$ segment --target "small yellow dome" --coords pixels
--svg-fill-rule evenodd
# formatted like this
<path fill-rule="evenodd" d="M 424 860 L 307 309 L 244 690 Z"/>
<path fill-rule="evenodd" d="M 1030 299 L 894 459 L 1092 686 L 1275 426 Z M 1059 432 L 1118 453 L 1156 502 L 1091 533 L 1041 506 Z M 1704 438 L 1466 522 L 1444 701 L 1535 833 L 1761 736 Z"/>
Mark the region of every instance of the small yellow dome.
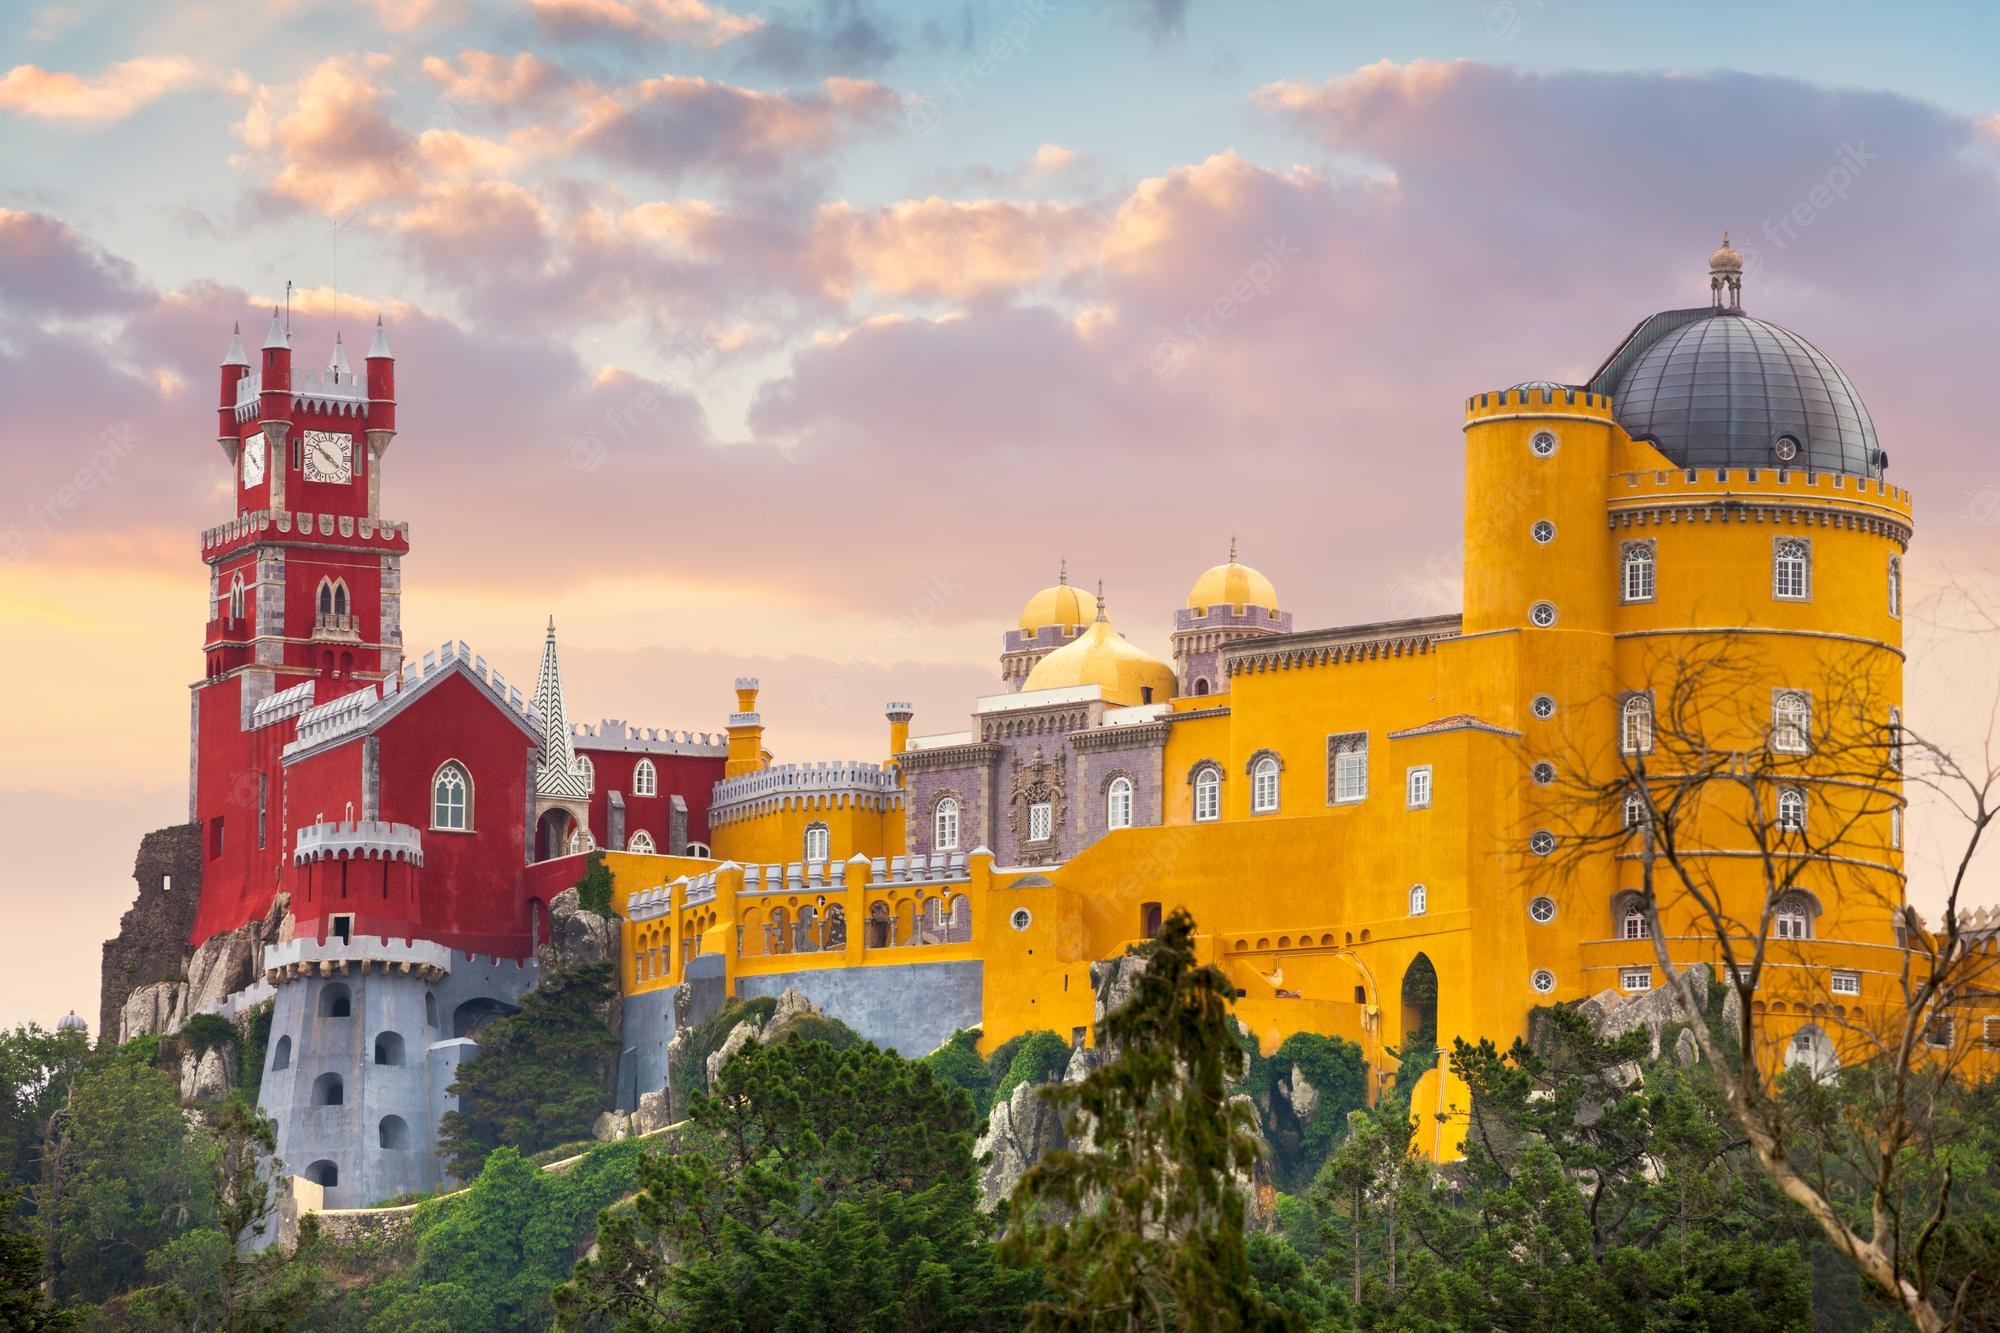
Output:
<path fill-rule="evenodd" d="M 1032 635 L 1044 627 L 1062 627 L 1075 628 L 1090 624 L 1096 617 L 1098 606 L 1096 599 L 1089 593 L 1069 585 L 1065 581 L 1039 591 L 1030 598 L 1021 612 L 1019 627 L 1023 633 Z"/>
<path fill-rule="evenodd" d="M 1124 639 L 1100 616 L 1076 639 L 1044 656 L 1031 670 L 1023 685 L 1024 691 L 1098 685 L 1105 701 L 1119 705 L 1162 704 L 1174 696 L 1175 680 L 1172 668 Z"/>
<path fill-rule="evenodd" d="M 1186 605 L 1190 610 L 1204 611 L 1213 606 L 1222 605 L 1266 608 L 1274 615 L 1279 612 L 1279 601 L 1273 584 L 1260 571 L 1232 560 L 1210 568 L 1198 579 L 1187 597 Z"/>
<path fill-rule="evenodd" d="M 1709 262 L 1711 272 L 1741 272 L 1744 264 L 1743 258 L 1740 252 L 1732 246 L 1725 230 L 1721 247 L 1712 252 Z"/>

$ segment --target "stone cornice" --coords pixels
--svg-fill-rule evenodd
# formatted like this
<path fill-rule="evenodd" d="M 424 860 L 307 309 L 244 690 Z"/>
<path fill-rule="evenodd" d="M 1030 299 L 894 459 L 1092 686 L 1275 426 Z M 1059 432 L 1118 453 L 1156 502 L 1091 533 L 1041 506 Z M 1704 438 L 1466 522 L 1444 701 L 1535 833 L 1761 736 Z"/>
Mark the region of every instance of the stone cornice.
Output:
<path fill-rule="evenodd" d="M 931 772 L 981 766 L 990 766 L 998 761 L 1002 747 L 989 741 L 964 744 L 932 749 L 905 751 L 895 756 L 895 762 L 906 773 Z"/>
<path fill-rule="evenodd" d="M 1607 525 L 1612 529 L 1718 522 L 1756 523 L 1777 526 L 1829 528 L 1884 536 L 1906 549 L 1913 535 L 1913 526 L 1878 512 L 1863 511 L 1844 504 L 1796 502 L 1761 496 L 1734 497 L 1689 497 L 1681 500 L 1661 497 L 1610 502 Z"/>
<path fill-rule="evenodd" d="M 1441 640 L 1457 637 L 1462 631 L 1462 619 L 1458 614 L 1277 636 L 1226 646 L 1221 650 L 1224 673 L 1231 676 L 1252 672 L 1324 666 L 1427 654 Z"/>
<path fill-rule="evenodd" d="M 1164 745 L 1169 732 L 1169 721 L 1164 718 L 1157 721 L 1134 725 L 1091 728 L 1068 733 L 1067 739 L 1072 749 L 1079 753 L 1096 753 L 1130 748 L 1155 747 Z"/>

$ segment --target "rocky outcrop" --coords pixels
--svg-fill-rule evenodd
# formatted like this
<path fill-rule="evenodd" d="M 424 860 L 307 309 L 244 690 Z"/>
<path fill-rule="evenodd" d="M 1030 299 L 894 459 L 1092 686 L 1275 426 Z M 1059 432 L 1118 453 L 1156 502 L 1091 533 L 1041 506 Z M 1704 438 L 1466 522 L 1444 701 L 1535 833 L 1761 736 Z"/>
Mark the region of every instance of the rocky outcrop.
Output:
<path fill-rule="evenodd" d="M 201 891 L 203 861 L 200 828 L 194 823 L 164 828 L 145 835 L 137 852 L 133 873 L 138 886 L 137 900 L 121 919 L 118 934 L 102 946 L 99 1036 L 118 1036 L 129 999 L 137 989 L 182 980 L 191 950 L 190 941 Z"/>
<path fill-rule="evenodd" d="M 236 1064 L 233 1058 L 235 1048 L 219 1047 L 202 1052 L 189 1050 L 182 1053 L 179 1074 L 179 1095 L 184 1104 L 212 1104 L 224 1101 L 236 1087 Z"/>
<path fill-rule="evenodd" d="M 164 981 L 139 986 L 129 994 L 106 1031 L 112 1034 L 112 1039 L 121 1044 L 141 1036 L 169 1034 L 179 1029 L 186 982 Z"/>
<path fill-rule="evenodd" d="M 602 916 L 581 906 L 579 891 L 573 887 L 553 896 L 548 905 L 550 924 L 549 938 L 539 945 L 537 952 L 542 976 L 568 967 L 597 962 L 616 962 L 620 952 L 620 924 L 616 918 Z"/>
<path fill-rule="evenodd" d="M 987 1128 L 975 1146 L 975 1155 L 982 1161 L 980 1182 L 983 1207 L 990 1211 L 1011 1194 L 1027 1170 L 1046 1153 L 1067 1143 L 1060 1114 L 1041 1094 L 1041 1086 L 1025 1082 L 1016 1086 L 1008 1098 L 995 1104 L 989 1114 Z"/>
<path fill-rule="evenodd" d="M 1599 1035 L 1610 1040 L 1641 1029 L 1650 1034 L 1650 1060 L 1659 1060 L 1669 1030 L 1688 1024 L 1687 1009 L 1680 997 L 1684 994 L 1697 1012 L 1707 1013 L 1716 985 L 1707 967 L 1691 967 L 1671 984 L 1631 996 L 1609 989 L 1581 1002 L 1577 1008 L 1590 1019 Z M 1739 1021 L 1740 996 L 1733 986 L 1722 989 L 1721 1018 L 1725 1028 Z M 1684 1064 L 1694 1062 L 1689 1053 L 1697 1049 L 1692 1034 L 1682 1031 L 1674 1040 L 1675 1058 Z"/>
<path fill-rule="evenodd" d="M 730 1057 L 752 1041 L 759 1038 L 760 1029 L 754 1022 L 745 1021 L 739 1023 L 733 1028 L 720 1046 L 706 1058 L 704 1069 L 704 1083 L 706 1087 L 713 1088 L 719 1073 Z"/>
<path fill-rule="evenodd" d="M 227 998 L 253 984 L 260 975 L 263 950 L 289 934 L 288 896 L 280 893 L 262 919 L 212 937 L 185 957 L 185 976 L 137 986 L 122 1001 L 113 1025 L 106 1028 L 121 1043 L 143 1036 L 167 1036 L 179 1031 L 195 1013 L 219 1012 Z"/>
<path fill-rule="evenodd" d="M 600 1115 L 593 1128 L 594 1137 L 601 1141 L 611 1141 L 650 1134 L 671 1125 L 669 1097 L 665 1089 L 644 1094 L 639 1098 L 637 1110 L 630 1113 L 611 1111 Z"/>

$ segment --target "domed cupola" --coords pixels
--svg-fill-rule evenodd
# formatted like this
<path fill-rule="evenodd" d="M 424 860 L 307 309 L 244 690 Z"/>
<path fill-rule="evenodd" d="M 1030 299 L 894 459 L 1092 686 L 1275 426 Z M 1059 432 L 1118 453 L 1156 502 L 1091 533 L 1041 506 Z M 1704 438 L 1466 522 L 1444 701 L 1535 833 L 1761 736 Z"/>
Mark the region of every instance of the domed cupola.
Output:
<path fill-rule="evenodd" d="M 1684 468 L 1776 467 L 1880 477 L 1887 462 L 1860 394 L 1839 367 L 1803 337 L 1781 326 L 1748 316 L 1741 307 L 1742 255 L 1726 242 L 1710 256 L 1711 306 L 1661 312 L 1642 322 L 1591 378 L 1589 389 L 1611 395 L 1616 420 L 1633 439 L 1649 441 L 1676 466 Z"/>
<path fill-rule="evenodd" d="M 87 1022 L 72 1009 L 56 1024 L 58 1033 L 85 1032 L 87 1028 Z"/>
<path fill-rule="evenodd" d="M 1175 612 L 1172 640 L 1177 675 L 1183 695 L 1203 695 L 1226 689 L 1219 650 L 1229 642 L 1291 631 L 1291 615 L 1281 609 L 1273 583 L 1259 571 L 1238 562 L 1235 539 L 1231 539 L 1228 561 L 1205 570 L 1191 588 L 1183 608 Z"/>
<path fill-rule="evenodd" d="M 1071 642 L 1043 657 L 1029 673 L 1022 689 L 1035 690 L 1097 685 L 1105 702 L 1123 706 L 1166 702 L 1174 696 L 1175 681 L 1173 668 L 1130 643 L 1111 626 L 1099 596 L 1094 622 Z"/>
<path fill-rule="evenodd" d="M 1020 690 L 1030 671 L 1045 655 L 1077 638 L 1098 616 L 1098 604 L 1091 594 L 1068 583 L 1066 559 L 1059 567 L 1059 583 L 1042 589 L 1028 599 L 1020 614 L 1017 628 L 1005 631 L 1001 661 L 1001 678 L 1012 690 Z"/>

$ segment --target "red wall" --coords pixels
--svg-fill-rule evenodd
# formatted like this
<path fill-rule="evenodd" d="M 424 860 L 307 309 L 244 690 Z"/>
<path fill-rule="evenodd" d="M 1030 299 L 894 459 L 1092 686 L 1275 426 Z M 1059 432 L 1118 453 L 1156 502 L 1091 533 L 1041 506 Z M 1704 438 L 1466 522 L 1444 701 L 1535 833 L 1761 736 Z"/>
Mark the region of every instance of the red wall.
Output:
<path fill-rule="evenodd" d="M 294 724 L 288 721 L 246 734 L 239 728 L 241 677 L 231 677 L 200 688 L 195 742 L 197 754 L 195 813 L 203 831 L 204 863 L 203 888 L 193 935 L 195 943 L 264 915 L 275 893 L 287 843 L 280 751 L 292 737 Z M 257 845 L 259 775 L 264 778 L 264 845 Z M 220 853 L 215 848 L 219 829 Z"/>
<path fill-rule="evenodd" d="M 714 785 L 723 776 L 724 756 L 649 755 L 618 750 L 596 750 L 583 745 L 576 750 L 590 759 L 595 777 L 590 803 L 590 829 L 600 846 L 609 846 L 608 793 L 615 790 L 625 795 L 627 839 L 642 828 L 651 834 L 659 852 L 669 851 L 671 795 L 680 794 L 688 809 L 688 840 L 709 843 L 708 816 Z M 632 775 L 640 760 L 649 758 L 654 762 L 657 778 L 656 797 L 634 797 Z"/>

